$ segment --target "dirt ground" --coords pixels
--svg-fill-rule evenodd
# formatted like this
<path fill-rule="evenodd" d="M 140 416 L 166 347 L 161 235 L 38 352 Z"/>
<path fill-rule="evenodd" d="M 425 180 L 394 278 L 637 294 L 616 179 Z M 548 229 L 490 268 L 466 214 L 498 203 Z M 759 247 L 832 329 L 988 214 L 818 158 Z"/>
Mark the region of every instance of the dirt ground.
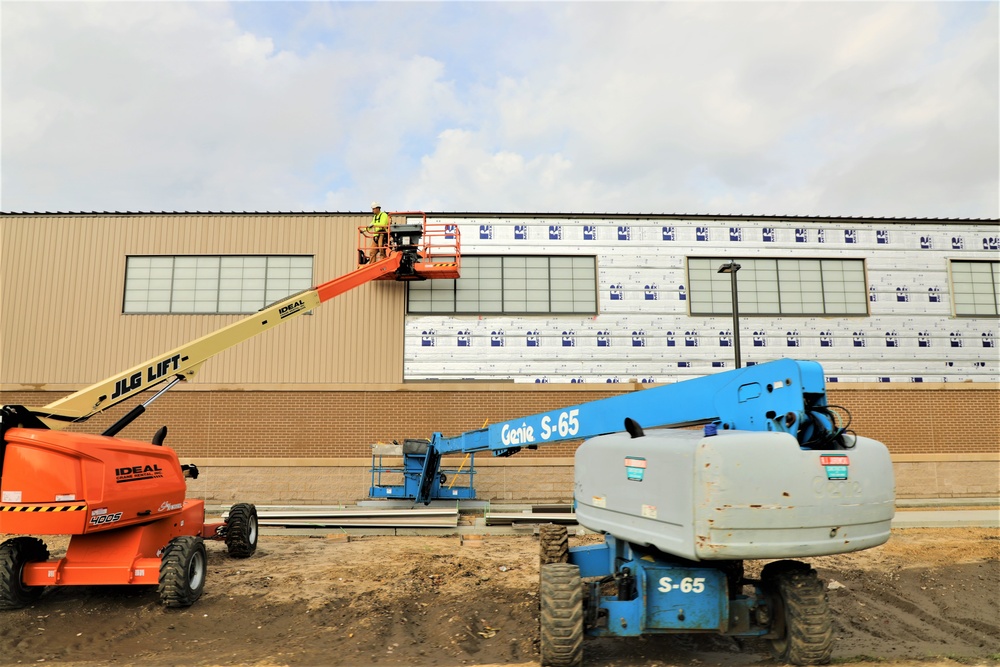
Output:
<path fill-rule="evenodd" d="M 538 665 L 538 540 L 531 536 L 485 536 L 480 546 L 462 545 L 458 536 L 354 538 L 346 543 L 325 535 L 296 537 L 263 535 L 256 555 L 246 560 L 229 559 L 222 543 L 209 542 L 209 572 L 204 596 L 191 608 L 176 610 L 160 607 L 155 588 L 127 587 L 51 588 L 36 603 L 23 610 L 0 612 L 0 664 L 95 665 L 255 665 L 391 666 Z M 834 664 L 877 663 L 896 665 L 1000 665 L 1000 531 L 989 529 L 896 529 L 887 545 L 860 553 L 809 559 L 827 583 L 835 620 Z M 664 635 L 635 639 L 587 639 L 584 650 L 585 665 L 614 667 L 775 665 L 764 642 L 707 635 Z M 48 538 L 53 556 L 64 554 L 65 539 Z M 597 539 L 592 535 L 571 539 L 571 545 Z M 749 576 L 761 563 L 747 562 Z"/>

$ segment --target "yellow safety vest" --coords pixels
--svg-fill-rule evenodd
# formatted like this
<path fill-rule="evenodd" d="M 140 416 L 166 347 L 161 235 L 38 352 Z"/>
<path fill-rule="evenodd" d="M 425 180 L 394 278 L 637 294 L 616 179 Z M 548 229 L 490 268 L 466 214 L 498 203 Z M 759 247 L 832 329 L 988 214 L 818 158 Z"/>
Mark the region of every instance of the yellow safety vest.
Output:
<path fill-rule="evenodd" d="M 371 223 L 368 227 L 375 233 L 386 233 L 389 223 L 389 215 L 383 211 L 378 212 L 380 213 L 374 215 Z"/>

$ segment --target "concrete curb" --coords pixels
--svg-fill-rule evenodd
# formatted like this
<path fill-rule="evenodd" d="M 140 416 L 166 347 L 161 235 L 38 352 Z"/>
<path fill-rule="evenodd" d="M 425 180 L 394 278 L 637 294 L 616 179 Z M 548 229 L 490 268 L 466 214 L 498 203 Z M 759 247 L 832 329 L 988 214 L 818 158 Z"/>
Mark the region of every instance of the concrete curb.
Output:
<path fill-rule="evenodd" d="M 891 524 L 891 528 L 943 528 L 966 527 L 1000 528 L 1000 509 L 958 509 L 937 511 L 931 510 L 906 510 L 896 513 Z"/>

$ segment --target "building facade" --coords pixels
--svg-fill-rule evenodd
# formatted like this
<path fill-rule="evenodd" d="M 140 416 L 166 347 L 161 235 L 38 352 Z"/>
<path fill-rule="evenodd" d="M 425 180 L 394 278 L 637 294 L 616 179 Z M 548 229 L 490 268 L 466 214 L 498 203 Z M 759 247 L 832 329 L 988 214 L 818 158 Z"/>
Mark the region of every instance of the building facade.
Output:
<path fill-rule="evenodd" d="M 367 497 L 374 443 L 466 431 L 493 422 L 734 368 L 738 348 L 742 366 L 784 357 L 820 361 L 825 371 L 830 402 L 847 408 L 853 430 L 887 443 L 895 461 L 899 496 L 997 496 L 1000 483 L 1000 318 L 1000 223 L 996 220 L 939 220 L 728 216 L 435 213 L 427 216 L 462 240 L 462 279 L 413 283 L 377 282 L 362 286 L 317 310 L 210 359 L 194 379 L 167 394 L 120 435 L 146 441 L 161 423 L 171 429 L 166 443 L 205 470 L 190 492 L 212 501 L 345 503 Z M 284 296 L 354 269 L 358 227 L 368 220 L 362 214 L 3 214 L 0 218 L 0 402 L 37 407 L 237 320 Z M 476 460 L 478 497 L 499 501 L 572 499 L 572 442 L 500 460 Z M 98 433 L 124 412 L 113 409 L 71 429 Z M 735 263 L 736 274 L 718 271 Z"/>
<path fill-rule="evenodd" d="M 742 360 L 746 365 L 783 356 L 821 361 L 829 382 L 998 382 L 997 293 L 999 246 L 996 222 L 669 216 L 474 216 L 447 218 L 461 230 L 464 256 L 500 266 L 485 292 L 498 282 L 516 292 L 532 269 L 508 266 L 518 261 L 572 257 L 583 260 L 571 269 L 579 274 L 590 261 L 596 269 L 585 274 L 594 291 L 587 306 L 571 305 L 583 312 L 532 312 L 529 298 L 484 298 L 463 308 L 460 298 L 447 302 L 453 281 L 416 286 L 430 298 L 416 301 L 411 287 L 406 328 L 405 380 L 485 380 L 527 382 L 671 382 L 704 375 L 735 365 L 731 275 L 717 273 L 724 264 L 736 262 Z M 542 280 L 555 269 L 541 265 L 537 271 Z"/>

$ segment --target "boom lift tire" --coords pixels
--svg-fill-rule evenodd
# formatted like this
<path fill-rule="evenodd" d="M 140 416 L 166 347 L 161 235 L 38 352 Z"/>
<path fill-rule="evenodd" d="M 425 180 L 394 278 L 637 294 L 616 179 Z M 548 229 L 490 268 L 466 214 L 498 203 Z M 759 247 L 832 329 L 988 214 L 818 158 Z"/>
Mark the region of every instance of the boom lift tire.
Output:
<path fill-rule="evenodd" d="M 258 536 L 258 518 L 255 504 L 240 503 L 231 507 L 225 523 L 226 530 L 225 535 L 225 543 L 230 556 L 236 558 L 247 558 L 254 554 L 257 546 Z"/>
<path fill-rule="evenodd" d="M 554 563 L 541 566 L 540 603 L 540 643 L 541 665 L 545 667 L 577 667 L 582 664 L 584 627 L 583 610 L 583 586 L 578 566 L 565 563 Z"/>
<path fill-rule="evenodd" d="M 205 585 L 207 560 L 207 555 L 203 539 L 195 536 L 180 536 L 170 541 L 163 551 L 160 569 L 158 590 L 162 603 L 168 607 L 189 607 L 201 597 Z"/>
<path fill-rule="evenodd" d="M 833 622 L 824 585 L 816 571 L 803 562 L 784 560 L 766 564 L 761 573 L 761 584 L 770 597 L 774 607 L 774 633 L 778 636 L 769 640 L 771 653 L 778 659 L 794 665 L 816 665 L 829 663 L 831 657 L 833 641 Z"/>
<path fill-rule="evenodd" d="M 38 599 L 44 589 L 42 586 L 25 586 L 22 582 L 22 572 L 25 564 L 35 562 L 46 562 L 49 558 L 48 548 L 40 539 L 32 537 L 15 537 L 0 544 L 0 609 L 19 609 Z"/>
<path fill-rule="evenodd" d="M 565 526 L 554 524 L 542 524 L 539 531 L 540 545 L 540 565 L 555 563 L 568 563 L 568 533 Z"/>

